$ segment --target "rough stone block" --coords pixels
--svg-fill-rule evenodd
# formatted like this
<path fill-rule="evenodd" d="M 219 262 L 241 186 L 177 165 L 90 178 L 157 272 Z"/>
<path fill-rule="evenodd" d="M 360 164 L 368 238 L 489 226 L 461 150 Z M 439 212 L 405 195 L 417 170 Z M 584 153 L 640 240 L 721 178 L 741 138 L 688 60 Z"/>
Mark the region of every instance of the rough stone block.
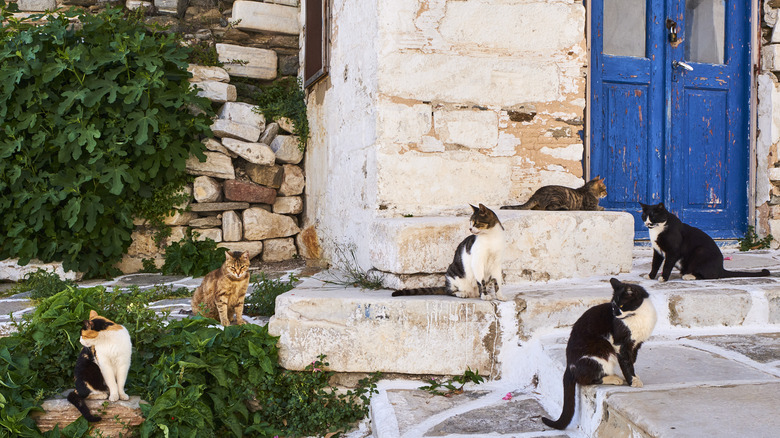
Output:
<path fill-rule="evenodd" d="M 218 112 L 218 117 L 221 119 L 225 119 L 249 125 L 256 127 L 262 131 L 265 129 L 265 116 L 261 113 L 255 112 L 257 106 L 241 102 L 227 102 L 222 106 Z"/>
<path fill-rule="evenodd" d="M 249 162 L 254 164 L 265 165 L 270 165 L 274 164 L 276 157 L 275 153 L 268 145 L 261 143 L 249 142 L 228 138 L 224 138 L 221 143 L 228 149 Z"/>
<path fill-rule="evenodd" d="M 263 248 L 263 241 L 248 241 L 228 242 L 224 241 L 216 245 L 221 248 L 226 248 L 230 251 L 236 251 L 243 252 L 247 251 L 249 254 L 249 258 L 251 259 L 257 256 L 262 252 Z"/>
<path fill-rule="evenodd" d="M 189 211 L 184 211 L 178 210 L 172 215 L 164 217 L 163 224 L 171 226 L 179 226 L 188 225 L 191 220 L 197 218 L 197 215 Z"/>
<path fill-rule="evenodd" d="M 301 256 L 308 260 L 319 260 L 322 254 L 322 249 L 314 226 L 309 226 L 301 230 L 301 232 L 295 236 L 298 249 Z"/>
<path fill-rule="evenodd" d="M 290 119 L 286 117 L 281 117 L 276 120 L 276 122 L 281 130 L 287 133 L 293 133 L 294 131 L 294 122 Z"/>
<path fill-rule="evenodd" d="M 210 239 L 217 243 L 222 242 L 222 229 L 216 228 L 208 228 L 206 229 L 200 229 L 196 231 L 193 235 L 193 239 L 199 241 L 203 241 L 207 239 Z"/>
<path fill-rule="evenodd" d="M 238 1 L 233 4 L 233 20 L 242 20 L 235 26 L 239 29 L 253 31 L 280 33 L 292 35 L 297 35 L 301 32 L 298 20 L 298 8 L 284 5 L 280 5 L 250 1 Z"/>
<path fill-rule="evenodd" d="M 378 136 L 387 141 L 402 143 L 418 142 L 420 138 L 430 131 L 433 123 L 432 109 L 430 104 L 418 104 L 410 105 L 399 103 L 389 102 L 380 104 L 377 111 L 378 117 Z"/>
<path fill-rule="evenodd" d="M 266 80 L 271 80 L 277 78 L 277 55 L 275 51 L 271 50 L 247 47 L 220 43 L 216 45 L 219 59 L 231 76 L 246 77 L 261 79 Z M 233 63 L 233 61 L 242 61 L 242 63 Z"/>
<path fill-rule="evenodd" d="M 200 176 L 195 178 L 193 185 L 193 194 L 195 201 L 209 203 L 214 202 L 218 202 L 222 200 L 222 184 L 211 177 L 205 176 Z"/>
<path fill-rule="evenodd" d="M 222 220 L 222 233 L 223 241 L 240 241 L 243 236 L 243 230 L 241 218 L 235 211 L 227 211 L 223 213 Z"/>
<path fill-rule="evenodd" d="M 278 123 L 272 122 L 267 125 L 265 130 L 261 136 L 259 142 L 269 145 L 271 144 L 277 135 L 279 130 L 279 126 Z"/>
<path fill-rule="evenodd" d="M 298 164 L 303 158 L 303 151 L 300 150 L 298 137 L 296 136 L 277 135 L 270 145 L 271 149 L 275 152 L 277 161 L 281 163 Z"/>
<path fill-rule="evenodd" d="M 298 166 L 290 164 L 285 164 L 283 167 L 283 180 L 278 192 L 282 196 L 293 196 L 302 194 L 305 186 L 305 178 L 302 169 Z"/>
<path fill-rule="evenodd" d="M 235 179 L 235 171 L 230 157 L 220 153 L 207 151 L 203 153 L 207 158 L 205 162 L 200 162 L 198 158 L 194 156 L 190 156 L 186 163 L 186 169 L 188 174 L 207 176 L 223 179 Z"/>
<path fill-rule="evenodd" d="M 153 5 L 152 1 L 136 0 L 126 0 L 125 5 L 127 9 L 132 11 L 141 8 L 143 8 L 150 11 Z"/>
<path fill-rule="evenodd" d="M 249 203 L 245 202 L 220 202 L 218 203 L 195 203 L 191 205 L 191 210 L 194 212 L 209 212 L 233 210 L 241 210 L 249 208 Z"/>
<path fill-rule="evenodd" d="M 303 210 L 303 202 L 301 197 L 297 196 L 292 196 L 288 197 L 277 197 L 273 205 L 273 212 L 277 214 L 287 214 L 291 215 L 300 214 Z"/>
<path fill-rule="evenodd" d="M 90 433 L 108 437 L 131 436 L 136 427 L 144 421 L 139 404 L 147 402 L 141 400 L 139 396 L 132 396 L 126 401 L 121 400 L 114 402 L 109 402 L 106 408 L 102 407 L 106 400 L 86 400 L 86 404 L 93 413 L 101 411 L 102 420 L 93 424 L 94 428 Z M 61 430 L 74 421 L 81 417 L 81 413 L 65 398 L 56 398 L 43 401 L 41 408 L 46 412 L 35 412 L 30 414 L 42 432 L 52 431 L 58 424 Z"/>
<path fill-rule="evenodd" d="M 612 212 L 572 212 L 508 211 L 495 208 L 505 229 L 506 245 L 504 260 L 505 281 L 509 283 L 529 280 L 538 281 L 627 273 L 631 271 L 634 234 L 633 218 L 628 213 Z M 451 262 L 456 247 L 468 234 L 468 217 L 434 217 L 388 218 L 376 220 L 371 231 L 370 255 L 371 265 L 380 271 L 398 274 L 444 273 Z"/>
<path fill-rule="evenodd" d="M 239 140 L 243 140 L 249 142 L 256 142 L 262 133 L 262 131 L 256 127 L 249 125 L 228 120 L 222 119 L 216 119 L 210 127 L 216 136 L 223 137 L 235 138 Z"/>
<path fill-rule="evenodd" d="M 266 187 L 258 185 L 252 182 L 232 180 L 224 185 L 225 198 L 231 201 L 247 202 L 255 204 L 259 203 L 264 204 L 273 204 L 276 199 L 276 190 Z"/>
<path fill-rule="evenodd" d="M 290 260 L 297 254 L 296 246 L 292 237 L 287 238 L 268 239 L 264 241 L 264 247 L 262 255 L 262 261 L 267 262 L 276 262 Z"/>
<path fill-rule="evenodd" d="M 434 129 L 440 140 L 446 144 L 456 144 L 470 148 L 479 149 L 491 147 L 498 143 L 498 116 L 496 112 L 488 110 L 439 110 L 434 113 Z"/>
<path fill-rule="evenodd" d="M 768 319 L 770 324 L 780 324 L 780 288 L 766 291 L 766 295 L 768 302 Z"/>
<path fill-rule="evenodd" d="M 77 281 L 81 279 L 84 274 L 71 271 L 64 271 L 61 262 L 44 263 L 39 260 L 32 260 L 27 264 L 23 266 L 18 264 L 19 259 L 6 259 L 0 261 L 0 280 L 18 282 L 24 279 L 27 274 L 35 272 L 39 269 L 43 269 L 55 273 L 64 279 Z"/>
<path fill-rule="evenodd" d="M 243 211 L 244 238 L 248 240 L 262 240 L 283 237 L 288 237 L 297 234 L 300 230 L 293 219 L 287 216 L 271 213 L 261 208 L 253 207 Z"/>
<path fill-rule="evenodd" d="M 274 165 L 269 166 L 252 164 L 250 162 L 245 169 L 247 174 L 251 180 L 261 185 L 273 188 L 280 188 L 284 175 L 284 170 L 282 166 Z"/>
<path fill-rule="evenodd" d="M 209 216 L 195 219 L 189 222 L 189 226 L 193 228 L 213 228 L 222 226 L 222 219 L 217 216 Z"/>
<path fill-rule="evenodd" d="M 606 279 L 602 287 L 568 289 L 564 288 L 547 289 L 531 292 L 527 291 L 517 294 L 514 300 L 518 311 L 517 317 L 518 323 L 518 335 L 522 340 L 526 340 L 537 334 L 556 328 L 569 327 L 590 307 L 611 301 L 612 295 L 612 288 Z M 504 293 L 511 296 L 514 292 L 512 285 L 507 285 Z"/>
<path fill-rule="evenodd" d="M 231 157 L 232 158 L 237 158 L 238 155 L 224 147 L 218 140 L 211 138 L 207 138 L 202 141 L 208 151 L 218 152 Z"/>
<path fill-rule="evenodd" d="M 182 16 L 186 9 L 188 2 L 187 0 L 154 0 L 154 5 L 159 13 L 165 15 L 171 15 Z"/>
<path fill-rule="evenodd" d="M 468 367 L 485 375 L 490 375 L 494 368 L 498 345 L 496 338 L 500 333 L 493 303 L 479 300 L 467 300 L 450 297 L 432 299 L 420 297 L 400 299 L 391 297 L 389 291 L 367 292 L 357 288 L 330 288 L 317 279 L 311 278 L 298 285 L 293 293 L 286 293 L 277 297 L 275 314 L 269 322 L 269 333 L 279 337 L 279 363 L 287 369 L 302 370 L 321 354 L 327 355 L 330 370 L 342 372 L 371 372 L 378 371 L 392 373 L 459 375 Z"/>
<path fill-rule="evenodd" d="M 56 9 L 56 0 L 18 0 L 17 5 L 20 11 L 25 12 L 40 12 L 48 10 L 52 11 Z"/>
<path fill-rule="evenodd" d="M 669 302 L 669 320 L 672 325 L 687 327 L 720 326 L 733 326 L 742 324 L 749 311 L 752 304 L 752 299 L 749 293 L 735 289 L 719 289 L 689 290 L 678 292 L 670 293 L 668 298 Z"/>
<path fill-rule="evenodd" d="M 237 100 L 237 91 L 235 86 L 227 83 L 214 81 L 204 81 L 202 82 L 193 82 L 192 84 L 199 89 L 197 93 L 198 96 L 207 98 L 212 101 L 217 102 L 231 102 Z"/>
<path fill-rule="evenodd" d="M 229 75 L 226 70 L 220 67 L 212 66 L 205 66 L 193 64 L 190 64 L 187 69 L 193 76 L 190 80 L 190 82 L 203 82 L 208 81 L 229 83 L 230 79 Z M 165 0 L 156 0 L 160 2 Z"/>

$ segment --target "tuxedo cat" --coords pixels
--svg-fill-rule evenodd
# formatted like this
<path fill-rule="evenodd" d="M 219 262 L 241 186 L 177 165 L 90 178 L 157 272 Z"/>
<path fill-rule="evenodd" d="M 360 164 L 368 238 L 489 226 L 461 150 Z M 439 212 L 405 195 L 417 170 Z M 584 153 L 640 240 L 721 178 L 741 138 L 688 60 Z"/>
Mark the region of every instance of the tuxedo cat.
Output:
<path fill-rule="evenodd" d="M 67 399 L 76 406 L 85 418 L 90 422 L 99 421 L 100 417 L 91 414 L 85 402 L 86 398 L 95 399 L 108 399 L 109 401 L 128 400 L 128 396 L 124 391 L 124 386 L 131 362 L 132 348 L 131 338 L 125 327 L 99 315 L 93 309 L 90 313 L 89 320 L 83 322 L 80 341 L 83 346 L 78 358 L 74 372 L 75 378 L 75 390 L 68 395 Z"/>
<path fill-rule="evenodd" d="M 759 272 L 728 271 L 723 268 L 723 256 L 719 248 L 713 239 L 701 230 L 681 222 L 675 215 L 667 211 L 663 203 L 652 205 L 639 204 L 642 206 L 642 218 L 649 231 L 650 240 L 653 248 L 653 257 L 651 271 L 645 278 L 655 279 L 662 262 L 663 266 L 660 282 L 667 281 L 674 267 L 678 268 L 684 280 L 705 279 L 713 279 L 733 277 L 752 277 L 769 276 L 770 272 L 766 268 Z"/>
<path fill-rule="evenodd" d="M 613 288 L 613 297 L 611 302 L 594 306 L 587 310 L 573 325 L 566 349 L 567 364 L 563 377 L 564 400 L 562 413 L 557 421 L 542 417 L 543 423 L 552 428 L 563 430 L 568 426 L 575 412 L 575 384 L 583 385 L 598 384 L 622 385 L 626 383 L 632 387 L 643 387 L 642 381 L 635 375 L 634 367 L 641 344 L 648 339 L 656 323 L 657 315 L 645 289 L 636 285 L 623 283 L 612 277 L 610 281 Z M 619 367 L 625 380 L 616 374 Z"/>
<path fill-rule="evenodd" d="M 436 288 L 421 288 L 400 290 L 393 292 L 392 296 L 427 295 L 452 295 L 462 298 L 480 298 L 484 300 L 505 299 L 499 291 L 503 281 L 502 267 L 504 247 L 504 229 L 500 221 L 494 212 L 480 203 L 478 207 L 471 205 L 473 213 L 470 219 L 470 230 L 472 234 L 462 241 L 456 249 L 453 261 L 449 266 L 445 275 L 445 286 Z"/>
<path fill-rule="evenodd" d="M 607 196 L 606 186 L 603 179 L 598 176 L 576 189 L 563 186 L 555 185 L 544 186 L 538 189 L 529 199 L 526 203 L 518 205 L 502 206 L 501 209 L 544 210 L 572 210 L 601 211 L 605 209 L 598 205 L 599 199 Z"/>

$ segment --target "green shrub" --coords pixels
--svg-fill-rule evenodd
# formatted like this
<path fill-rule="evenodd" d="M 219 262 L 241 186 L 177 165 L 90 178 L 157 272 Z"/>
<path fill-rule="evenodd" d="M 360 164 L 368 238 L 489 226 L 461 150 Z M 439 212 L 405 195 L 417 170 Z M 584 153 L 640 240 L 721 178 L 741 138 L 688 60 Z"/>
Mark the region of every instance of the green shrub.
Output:
<path fill-rule="evenodd" d="M 40 268 L 35 271 L 25 274 L 24 279 L 13 287 L 9 293 L 14 294 L 30 291 L 30 299 L 37 300 L 49 297 L 70 287 L 76 287 L 76 283 L 69 280 L 63 280 L 56 273 Z"/>
<path fill-rule="evenodd" d="M 201 241 L 193 239 L 192 233 L 188 231 L 185 238 L 178 242 L 174 242 L 166 248 L 164 264 L 162 268 L 162 273 L 166 275 L 184 275 L 196 277 L 204 276 L 210 272 L 221 267 L 225 260 L 225 256 L 226 248 L 219 248 L 214 240 L 206 239 Z"/>
<path fill-rule="evenodd" d="M 209 136 L 212 110 L 208 99 L 198 97 L 188 82 L 187 57 L 190 50 L 177 44 L 174 36 L 144 26 L 141 14 L 129 14 L 110 8 L 96 15 L 68 12 L 45 16 L 45 22 L 35 26 L 10 18 L 3 2 L 0 9 L 8 22 L 0 32 L 0 210 L 4 212 L 0 228 L 0 259 L 18 257 L 23 265 L 35 257 L 46 262 L 62 261 L 65 269 L 84 272 L 88 277 L 116 274 L 113 267 L 130 245 L 135 213 L 158 217 L 170 211 L 177 201 L 179 190 L 186 181 L 185 162 L 191 154 L 204 158 L 201 136 Z M 72 25 L 70 18 L 79 18 L 80 26 Z M 192 108 L 201 108 L 199 115 L 193 115 Z"/>
<path fill-rule="evenodd" d="M 306 112 L 305 94 L 299 78 L 286 77 L 263 89 L 262 93 L 258 95 L 256 99 L 259 110 L 266 118 L 274 120 L 285 116 L 294 122 L 294 134 L 299 137 L 299 148 L 303 151 L 309 136 L 309 127 Z"/>
<path fill-rule="evenodd" d="M 101 287 L 65 290 L 41 302 L 34 313 L 14 323 L 18 332 L 0 339 L 0 436 L 30 437 L 41 436 L 29 414 L 40 409 L 43 400 L 72 386 L 73 367 L 80 348 L 78 339 L 81 321 L 94 309 L 100 314 L 125 326 L 131 334 L 134 350 L 126 391 L 149 402 L 141 407 L 145 420 L 140 429 L 140 436 L 194 437 L 199 436 L 297 436 L 320 435 L 345 430 L 367 414 L 368 398 L 375 390 L 377 375 L 365 380 L 353 391 L 341 394 L 327 384 L 332 373 L 327 371 L 321 357 L 303 372 L 286 371 L 278 365 L 277 338 L 269 335 L 266 327 L 249 324 L 220 328 L 214 320 L 198 317 L 168 322 L 146 305 L 148 294 L 135 288 L 128 291 L 109 291 Z M 67 437 L 87 437 L 89 424 L 81 417 L 65 429 Z M 58 431 L 51 431 L 44 436 L 60 436 Z"/>
<path fill-rule="evenodd" d="M 771 243 L 774 237 L 770 234 L 763 238 L 761 238 L 756 234 L 753 226 L 748 226 L 745 237 L 743 238 L 737 239 L 739 243 L 739 251 L 748 251 L 758 249 L 765 249 L 770 248 Z"/>
<path fill-rule="evenodd" d="M 245 299 L 244 310 L 244 314 L 252 316 L 270 316 L 274 315 L 276 297 L 294 288 L 295 284 L 298 280 L 294 275 L 290 275 L 287 281 L 279 279 L 268 279 L 264 272 L 259 275 L 253 275 L 251 279 L 251 294 Z"/>

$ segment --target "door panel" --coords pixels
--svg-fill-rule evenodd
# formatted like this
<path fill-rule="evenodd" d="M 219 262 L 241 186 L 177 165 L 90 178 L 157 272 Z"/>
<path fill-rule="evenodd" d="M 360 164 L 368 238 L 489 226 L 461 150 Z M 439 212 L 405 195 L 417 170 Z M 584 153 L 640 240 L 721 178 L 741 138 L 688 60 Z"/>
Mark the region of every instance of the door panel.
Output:
<path fill-rule="evenodd" d="M 715 238 L 732 238 L 744 235 L 747 223 L 748 125 L 749 8 L 750 0 L 645 0 L 645 10 L 633 13 L 619 0 L 599 0 L 592 3 L 591 49 L 592 59 L 591 77 L 590 174 L 605 176 L 609 195 L 600 203 L 607 209 L 634 213 L 637 238 L 647 238 L 646 230 L 641 222 L 639 203 L 663 202 L 685 222 L 703 229 Z M 636 18 L 645 20 L 644 57 L 638 49 Z M 616 32 L 634 40 L 629 44 L 614 43 L 621 38 Z M 607 35 L 608 50 L 603 49 L 602 35 Z M 615 13 L 624 19 L 615 21 Z"/>

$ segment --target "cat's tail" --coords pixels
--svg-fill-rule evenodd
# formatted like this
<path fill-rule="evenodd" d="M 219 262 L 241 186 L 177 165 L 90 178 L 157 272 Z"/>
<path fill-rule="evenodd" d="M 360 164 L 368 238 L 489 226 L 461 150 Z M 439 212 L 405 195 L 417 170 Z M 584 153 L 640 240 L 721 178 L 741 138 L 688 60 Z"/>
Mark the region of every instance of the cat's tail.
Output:
<path fill-rule="evenodd" d="M 739 271 L 730 271 L 723 269 L 720 275 L 720 278 L 745 277 L 762 277 L 769 276 L 770 272 L 767 268 L 760 271 L 755 272 Z"/>
<path fill-rule="evenodd" d="M 534 200 L 530 200 L 529 201 L 523 204 L 515 205 L 511 205 L 501 206 L 500 209 L 515 210 L 529 210 L 534 208 L 537 204 Z"/>
<path fill-rule="evenodd" d="M 72 391 L 67 395 L 67 400 L 75 406 L 80 412 L 88 422 L 96 422 L 101 420 L 102 418 L 99 416 L 92 415 L 86 403 L 85 399 L 79 396 L 76 391 Z"/>
<path fill-rule="evenodd" d="M 563 376 L 563 388 L 564 392 L 563 403 L 563 410 L 558 420 L 554 421 L 545 417 L 542 417 L 542 422 L 548 426 L 560 430 L 564 430 L 569 424 L 574 416 L 575 408 L 575 397 L 576 381 L 568 366 Z"/>
<path fill-rule="evenodd" d="M 445 287 L 428 287 L 426 288 L 421 288 L 405 289 L 394 291 L 392 294 L 393 297 L 400 296 L 431 295 L 449 295 Z"/>

